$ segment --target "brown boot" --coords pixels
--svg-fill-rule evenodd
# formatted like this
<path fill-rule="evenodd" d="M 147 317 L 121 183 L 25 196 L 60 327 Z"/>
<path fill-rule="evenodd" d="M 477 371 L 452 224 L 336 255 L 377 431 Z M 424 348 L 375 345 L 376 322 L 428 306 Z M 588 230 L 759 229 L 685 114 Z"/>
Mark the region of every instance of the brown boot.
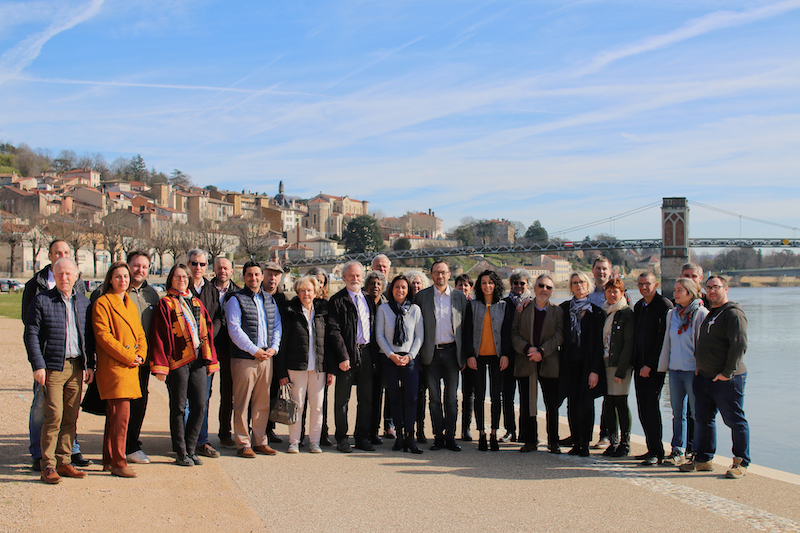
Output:
<path fill-rule="evenodd" d="M 42 469 L 41 474 L 41 479 L 44 483 L 49 484 L 57 484 L 61 481 L 61 477 L 57 473 L 55 469 L 51 467 L 47 467 Z"/>

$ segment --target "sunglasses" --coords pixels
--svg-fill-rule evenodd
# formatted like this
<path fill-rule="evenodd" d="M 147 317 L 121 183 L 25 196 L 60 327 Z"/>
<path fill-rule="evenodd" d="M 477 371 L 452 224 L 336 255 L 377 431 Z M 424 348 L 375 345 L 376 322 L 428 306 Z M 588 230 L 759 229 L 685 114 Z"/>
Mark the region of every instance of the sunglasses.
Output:
<path fill-rule="evenodd" d="M 190 264 L 193 266 L 198 267 L 198 266 L 202 267 L 206 267 L 208 263 L 204 262 L 191 261 Z"/>
<path fill-rule="evenodd" d="M 552 286 L 546 285 L 541 283 L 537 283 L 537 286 L 541 289 L 553 290 L 555 288 Z"/>
<path fill-rule="evenodd" d="M 516 281 L 512 283 L 514 284 L 512 285 L 517 286 L 524 286 L 528 283 L 525 281 Z"/>

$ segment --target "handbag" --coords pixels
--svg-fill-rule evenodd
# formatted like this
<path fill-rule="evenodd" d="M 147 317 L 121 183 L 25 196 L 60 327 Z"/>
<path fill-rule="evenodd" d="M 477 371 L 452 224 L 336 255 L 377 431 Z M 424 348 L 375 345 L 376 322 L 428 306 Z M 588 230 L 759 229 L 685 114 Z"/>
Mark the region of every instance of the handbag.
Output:
<path fill-rule="evenodd" d="M 107 401 L 101 399 L 95 378 L 87 387 L 87 389 L 81 404 L 82 410 L 88 413 L 100 416 L 105 416 L 106 414 Z"/>
<path fill-rule="evenodd" d="M 279 396 L 271 407 L 270 411 L 269 420 L 274 422 L 289 425 L 294 425 L 297 421 L 298 407 L 298 403 L 291 398 L 288 385 L 280 387 Z"/>

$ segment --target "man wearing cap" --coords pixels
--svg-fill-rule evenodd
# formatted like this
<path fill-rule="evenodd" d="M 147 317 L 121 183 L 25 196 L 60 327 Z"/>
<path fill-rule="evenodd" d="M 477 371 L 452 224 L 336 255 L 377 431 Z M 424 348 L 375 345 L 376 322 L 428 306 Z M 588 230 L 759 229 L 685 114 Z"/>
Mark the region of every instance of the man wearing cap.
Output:
<path fill-rule="evenodd" d="M 278 312 L 282 312 L 283 307 L 286 302 L 286 297 L 283 292 L 282 279 L 284 272 L 281 266 L 275 262 L 268 262 L 263 265 L 263 280 L 262 287 L 263 291 L 271 295 L 277 304 Z M 275 434 L 275 423 L 271 421 L 268 424 L 267 434 L 271 443 L 281 443 L 282 439 Z M 279 394 L 279 385 L 278 380 L 274 380 L 271 387 L 271 401 L 275 401 Z"/>

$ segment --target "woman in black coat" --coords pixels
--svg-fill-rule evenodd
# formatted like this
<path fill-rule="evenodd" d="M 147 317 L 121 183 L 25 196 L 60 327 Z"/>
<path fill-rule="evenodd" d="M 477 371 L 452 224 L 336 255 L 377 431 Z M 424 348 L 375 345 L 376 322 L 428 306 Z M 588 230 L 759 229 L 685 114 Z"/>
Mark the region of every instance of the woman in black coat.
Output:
<path fill-rule="evenodd" d="M 593 282 L 585 272 L 573 272 L 570 277 L 570 288 L 574 298 L 560 304 L 564 317 L 563 338 L 558 385 L 567 398 L 569 423 L 572 434 L 573 447 L 568 454 L 584 456 L 589 456 L 589 443 L 593 432 L 594 420 L 594 400 L 605 393 L 606 387 L 605 372 L 603 360 L 603 344 L 602 335 L 605 316 L 601 308 L 591 303 L 587 297 L 594 290 Z"/>
<path fill-rule="evenodd" d="M 287 303 L 282 314 L 282 333 L 281 346 L 276 362 L 276 375 L 282 385 L 292 384 L 291 397 L 299 405 L 298 422 L 289 426 L 289 444 L 288 453 L 298 453 L 301 436 L 304 402 L 308 397 L 310 453 L 321 453 L 320 440 L 323 418 L 322 414 L 325 385 L 333 382 L 333 374 L 327 372 L 325 360 L 325 346 L 327 311 L 327 301 L 316 297 L 319 291 L 319 283 L 316 276 L 306 275 L 295 280 L 294 289 L 297 296 Z"/>

